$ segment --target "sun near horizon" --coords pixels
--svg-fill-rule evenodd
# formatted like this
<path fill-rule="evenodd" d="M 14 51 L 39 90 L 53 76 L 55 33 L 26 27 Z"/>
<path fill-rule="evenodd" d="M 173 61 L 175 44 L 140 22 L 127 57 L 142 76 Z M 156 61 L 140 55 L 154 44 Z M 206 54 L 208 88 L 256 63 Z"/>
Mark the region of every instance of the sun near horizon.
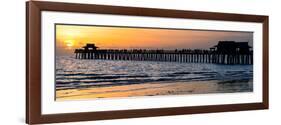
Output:
<path fill-rule="evenodd" d="M 97 47 L 105 49 L 181 49 L 185 48 L 196 49 L 207 49 L 217 44 L 218 41 L 224 40 L 228 40 L 240 42 L 248 42 L 251 47 L 253 43 L 253 32 L 240 32 L 218 31 L 189 30 L 183 29 L 166 29 L 146 28 L 124 27 L 97 26 L 68 25 L 65 25 L 56 25 L 56 51 L 58 55 L 73 54 L 74 49 L 83 47 L 87 43 L 94 43 Z"/>

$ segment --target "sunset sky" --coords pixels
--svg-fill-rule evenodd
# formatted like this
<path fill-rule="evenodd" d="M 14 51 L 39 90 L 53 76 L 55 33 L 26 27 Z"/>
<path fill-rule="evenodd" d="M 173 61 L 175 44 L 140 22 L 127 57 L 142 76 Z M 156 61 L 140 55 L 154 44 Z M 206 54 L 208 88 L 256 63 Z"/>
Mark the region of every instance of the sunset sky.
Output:
<path fill-rule="evenodd" d="M 237 32 L 215 31 L 191 30 L 160 29 L 144 28 L 113 27 L 95 26 L 62 25 L 56 25 L 56 51 L 58 55 L 64 55 L 73 54 L 74 49 L 83 47 L 87 43 L 94 43 L 98 47 L 102 49 L 110 48 L 111 49 L 181 49 L 185 48 L 196 49 L 207 49 L 217 44 L 218 41 L 230 40 L 240 42 L 248 42 L 251 47 L 253 44 L 253 33 L 249 32 Z"/>

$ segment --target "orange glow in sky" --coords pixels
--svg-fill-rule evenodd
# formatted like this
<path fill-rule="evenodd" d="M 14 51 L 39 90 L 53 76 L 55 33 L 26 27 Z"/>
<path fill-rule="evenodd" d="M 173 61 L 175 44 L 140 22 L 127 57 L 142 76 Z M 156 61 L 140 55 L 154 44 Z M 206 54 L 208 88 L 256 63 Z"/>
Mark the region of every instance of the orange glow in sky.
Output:
<path fill-rule="evenodd" d="M 253 43 L 253 33 L 249 32 L 240 32 L 218 31 L 189 30 L 169 29 L 136 28 L 128 27 L 119 27 L 91 26 L 69 25 L 56 25 L 56 46 L 57 54 L 69 54 L 73 53 L 74 49 L 83 47 L 87 43 L 94 43 L 97 47 L 105 49 L 109 48 L 112 49 L 181 49 L 185 48 L 196 49 L 207 49 L 217 44 L 218 41 L 230 40 L 240 42 L 248 42 L 251 47 Z"/>

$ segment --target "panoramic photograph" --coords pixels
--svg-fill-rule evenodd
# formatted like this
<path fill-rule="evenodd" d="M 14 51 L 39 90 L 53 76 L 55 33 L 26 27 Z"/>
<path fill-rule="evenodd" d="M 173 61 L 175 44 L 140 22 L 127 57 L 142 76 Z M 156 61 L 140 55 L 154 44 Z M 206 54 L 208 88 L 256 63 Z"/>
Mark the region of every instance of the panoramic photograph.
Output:
<path fill-rule="evenodd" d="M 225 31 L 206 30 L 176 29 L 160 28 L 138 27 L 105 26 L 87 25 L 61 24 L 55 24 L 55 42 L 56 46 L 55 61 L 55 101 L 74 100 L 86 100 L 102 98 L 123 98 L 147 96 L 166 96 L 204 94 L 223 94 L 232 93 L 253 92 L 253 32 Z"/>

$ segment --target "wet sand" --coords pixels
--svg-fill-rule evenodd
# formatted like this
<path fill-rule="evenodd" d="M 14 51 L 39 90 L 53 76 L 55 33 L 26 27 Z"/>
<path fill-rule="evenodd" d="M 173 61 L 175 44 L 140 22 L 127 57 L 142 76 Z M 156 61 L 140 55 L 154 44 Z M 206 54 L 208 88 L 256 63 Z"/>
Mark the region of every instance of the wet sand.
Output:
<path fill-rule="evenodd" d="M 156 82 L 140 84 L 125 85 L 121 86 L 98 87 L 80 88 L 74 89 L 56 90 L 56 101 L 71 100 L 80 100 L 100 98 L 106 98 L 125 97 L 146 96 L 169 95 L 173 95 L 196 94 L 219 93 L 247 92 L 252 92 L 253 85 L 252 81 L 243 80 L 229 81 L 220 82 L 215 80 L 211 81 L 200 81 L 184 82 L 162 83 L 164 82 L 158 83 Z"/>

